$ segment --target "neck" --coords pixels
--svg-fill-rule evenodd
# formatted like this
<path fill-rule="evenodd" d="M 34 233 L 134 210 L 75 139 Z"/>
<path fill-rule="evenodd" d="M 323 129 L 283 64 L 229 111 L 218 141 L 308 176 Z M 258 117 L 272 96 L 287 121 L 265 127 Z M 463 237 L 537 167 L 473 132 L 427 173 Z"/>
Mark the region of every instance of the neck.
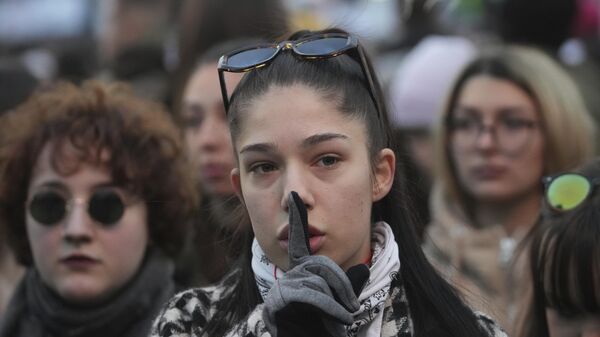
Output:
<path fill-rule="evenodd" d="M 535 222 L 539 214 L 541 206 L 541 193 L 537 192 L 520 197 L 514 198 L 504 202 L 478 202 L 473 209 L 473 218 L 478 227 L 485 227 L 486 225 L 499 224 L 503 226 L 510 237 L 516 232 L 523 230 L 528 230 Z"/>

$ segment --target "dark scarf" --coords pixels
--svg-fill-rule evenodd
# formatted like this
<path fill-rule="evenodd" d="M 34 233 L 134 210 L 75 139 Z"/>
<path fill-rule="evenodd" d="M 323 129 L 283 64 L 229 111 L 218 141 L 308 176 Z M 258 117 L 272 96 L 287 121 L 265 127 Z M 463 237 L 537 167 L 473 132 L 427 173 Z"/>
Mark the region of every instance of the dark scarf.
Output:
<path fill-rule="evenodd" d="M 43 284 L 39 275 L 35 269 L 28 270 L 11 301 L 0 327 L 0 337 L 94 337 L 98 336 L 127 337 L 147 336 L 153 319 L 166 301 L 174 294 L 175 288 L 172 278 L 173 266 L 170 260 L 156 251 L 150 251 L 147 256 L 138 274 L 110 300 L 95 307 L 79 307 L 68 304 Z"/>

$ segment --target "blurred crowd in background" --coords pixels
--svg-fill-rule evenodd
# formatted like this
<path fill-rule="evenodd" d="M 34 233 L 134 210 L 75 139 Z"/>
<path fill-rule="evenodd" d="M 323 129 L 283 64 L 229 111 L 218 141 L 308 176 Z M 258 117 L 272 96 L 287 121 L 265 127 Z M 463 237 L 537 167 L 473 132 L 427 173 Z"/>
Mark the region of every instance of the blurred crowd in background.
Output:
<path fill-rule="evenodd" d="M 210 64 L 209 81 L 217 82 L 216 61 L 227 49 L 257 40 L 280 41 L 291 32 L 301 29 L 317 30 L 333 26 L 340 27 L 356 35 L 372 57 L 389 106 L 389 119 L 408 151 L 401 159 L 410 162 L 413 196 L 418 213 L 418 231 L 433 261 L 439 264 L 457 263 L 456 267 L 476 265 L 459 278 L 453 271 L 446 271 L 449 278 L 467 288 L 474 285 L 497 307 L 491 311 L 510 332 L 519 321 L 515 302 L 523 293 L 510 291 L 519 277 L 508 279 L 484 268 L 486 262 L 477 261 L 478 248 L 462 257 L 451 251 L 489 243 L 502 261 L 498 270 L 504 272 L 526 230 L 505 230 L 501 234 L 485 233 L 486 237 L 462 236 L 467 229 L 439 224 L 457 216 L 474 229 L 487 228 L 479 217 L 489 205 L 482 201 L 482 212 L 475 208 L 477 191 L 465 187 L 459 164 L 449 169 L 439 162 L 463 160 L 455 153 L 451 154 L 439 125 L 450 112 L 448 99 L 461 74 L 466 83 L 472 75 L 488 71 L 474 67 L 471 75 L 462 72 L 485 48 L 527 45 L 552 60 L 573 80 L 590 115 L 576 112 L 564 118 L 579 126 L 589 124 L 591 130 L 564 129 L 565 142 L 579 132 L 592 136 L 591 125 L 600 122 L 600 0 L 0 0 L 0 113 L 8 113 L 34 93 L 61 79 L 80 84 L 89 79 L 127 82 L 139 96 L 162 104 L 184 132 L 187 149 L 194 148 L 194 117 L 188 110 L 196 98 L 189 92 L 194 84 L 196 93 L 213 90 L 203 86 L 199 76 L 203 65 Z M 223 227 L 229 236 L 235 232 L 228 217 L 237 204 L 230 188 L 210 189 L 207 182 L 201 189 L 201 202 L 211 210 L 202 214 L 200 222 L 220 222 L 210 230 L 197 224 L 194 240 L 180 258 L 183 267 L 203 260 L 201 270 L 177 269 L 178 281 L 188 286 L 209 284 L 217 281 L 227 269 L 230 253 L 223 243 Z M 591 138 L 595 144 L 582 145 L 581 155 L 570 161 L 546 155 L 530 168 L 537 183 L 543 175 L 578 167 L 595 152 L 590 149 L 600 144 L 599 137 Z M 2 307 L 22 273 L 3 246 L 0 250 L 4 260 L 0 277 L 4 280 Z M 531 75 L 530 94 L 535 102 L 546 97 L 538 92 L 561 92 Z M 525 229 L 530 229 L 540 211 L 541 189 L 538 185 L 533 211 L 521 210 Z M 543 131 L 547 153 L 554 150 L 548 147 L 560 143 L 560 126 L 546 122 L 551 127 Z M 489 129 L 499 137 L 502 131 L 494 126 L 479 125 L 477 139 Z M 514 212 L 515 205 L 502 203 L 506 213 Z M 528 59 L 527 52 L 514 51 L 516 58 Z M 488 271 L 491 278 L 504 279 L 499 285 L 485 278 Z M 539 115 L 553 114 L 542 107 Z M 458 176 L 444 176 L 445 169 Z M 449 196 L 457 198 L 452 202 L 446 202 Z M 563 79 L 562 74 L 548 79 Z M 227 129 L 221 135 L 228 139 Z M 453 194 L 453 189 L 464 191 Z"/>

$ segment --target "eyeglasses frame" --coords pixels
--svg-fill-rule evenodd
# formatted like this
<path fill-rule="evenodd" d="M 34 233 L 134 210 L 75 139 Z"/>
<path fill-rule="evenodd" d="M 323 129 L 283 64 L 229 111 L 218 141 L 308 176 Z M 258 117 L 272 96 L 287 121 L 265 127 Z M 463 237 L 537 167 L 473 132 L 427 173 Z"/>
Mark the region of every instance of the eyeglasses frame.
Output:
<path fill-rule="evenodd" d="M 500 144 L 497 129 L 498 125 L 496 120 L 493 124 L 486 125 L 483 121 L 479 121 L 477 129 L 477 133 L 472 141 L 474 145 L 485 132 L 489 132 L 492 138 L 496 144 Z M 449 135 L 453 135 L 456 131 L 454 128 L 453 123 L 454 113 L 453 113 L 446 116 L 445 122 Z M 535 129 L 539 127 L 539 121 L 531 120 L 527 120 L 525 125 L 530 132 Z M 532 139 L 530 139 L 520 147 L 524 147 Z M 511 151 L 507 151 L 502 148 L 502 152 L 513 152 Z M 531 135 L 528 137 L 531 138 Z"/>

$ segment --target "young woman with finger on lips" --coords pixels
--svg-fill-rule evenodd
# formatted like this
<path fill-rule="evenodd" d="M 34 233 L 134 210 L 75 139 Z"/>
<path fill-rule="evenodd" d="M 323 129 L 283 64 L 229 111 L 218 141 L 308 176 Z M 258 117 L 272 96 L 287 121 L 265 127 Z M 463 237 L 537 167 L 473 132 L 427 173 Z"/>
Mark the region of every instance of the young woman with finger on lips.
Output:
<path fill-rule="evenodd" d="M 150 321 L 162 304 L 177 291 L 173 278 L 174 264 L 172 258 L 177 255 L 186 232 L 186 225 L 195 209 L 197 196 L 178 131 L 168 115 L 160 106 L 133 96 L 125 85 L 110 85 L 91 81 L 79 87 L 62 82 L 36 94 L 15 110 L 3 117 L 0 147 L 0 218 L 9 239 L 9 244 L 20 262 L 28 269 L 18 287 L 0 324 L 0 336 L 146 336 L 150 327 Z"/>
<path fill-rule="evenodd" d="M 428 229 L 424 248 L 430 259 L 449 280 L 470 294 L 471 304 L 491 313 L 509 330 L 513 328 L 527 283 L 524 279 L 523 259 L 518 259 L 517 248 L 538 217 L 542 199 L 542 177 L 547 174 L 575 167 L 593 154 L 593 125 L 574 84 L 559 65 L 541 52 L 527 47 L 507 46 L 501 49 L 484 50 L 459 74 L 440 117 L 436 133 L 437 170 L 431 202 L 433 219 Z"/>
<path fill-rule="evenodd" d="M 175 296 L 155 321 L 151 336 L 410 336 L 444 335 L 453 336 L 505 336 L 495 323 L 485 315 L 473 312 L 434 270 L 421 251 L 411 218 L 409 202 L 405 193 L 406 179 L 401 162 L 397 162 L 380 90 L 365 52 L 353 35 L 336 29 L 317 32 L 301 31 L 291 35 L 287 41 L 252 46 L 231 52 L 221 58 L 219 65 L 224 100 L 237 162 L 231 178 L 237 194 L 249 215 L 252 230 L 234 270 L 215 287 L 191 289 Z M 229 100 L 224 72 L 247 72 Z"/>

